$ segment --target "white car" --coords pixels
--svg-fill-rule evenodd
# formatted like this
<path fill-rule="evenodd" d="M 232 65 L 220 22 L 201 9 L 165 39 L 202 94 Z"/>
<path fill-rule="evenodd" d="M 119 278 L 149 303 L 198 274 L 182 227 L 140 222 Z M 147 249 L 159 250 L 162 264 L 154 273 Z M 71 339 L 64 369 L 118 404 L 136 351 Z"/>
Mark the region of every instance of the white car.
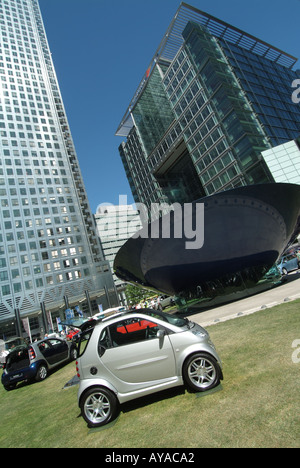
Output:
<path fill-rule="evenodd" d="M 78 401 L 83 417 L 90 427 L 98 427 L 110 422 L 117 415 L 119 405 L 133 399 L 173 387 L 185 384 L 193 391 L 202 392 L 217 386 L 223 378 L 221 361 L 208 334 L 201 326 L 184 318 L 149 309 L 143 309 L 139 311 L 121 313 L 98 322 L 82 333 L 79 344 L 79 358 L 76 363 L 79 382 Z"/>
<path fill-rule="evenodd" d="M 118 306 L 118 307 L 106 309 L 105 311 L 99 312 L 93 316 L 92 317 L 93 320 L 97 320 L 102 319 L 106 317 L 108 317 L 118 312 L 121 312 L 126 310 L 126 307 L 124 306 Z"/>
<path fill-rule="evenodd" d="M 10 352 L 11 351 L 16 348 L 21 347 L 25 345 L 25 341 L 23 338 L 19 337 L 9 339 L 8 341 L 0 340 L 0 365 L 4 365 L 7 357 Z"/>

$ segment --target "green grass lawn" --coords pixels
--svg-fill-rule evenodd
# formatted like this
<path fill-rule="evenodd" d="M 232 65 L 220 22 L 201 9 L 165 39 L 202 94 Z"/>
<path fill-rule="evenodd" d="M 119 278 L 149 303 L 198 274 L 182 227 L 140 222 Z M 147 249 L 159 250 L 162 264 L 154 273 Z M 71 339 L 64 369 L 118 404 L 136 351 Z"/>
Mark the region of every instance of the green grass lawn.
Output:
<path fill-rule="evenodd" d="M 293 341 L 300 338 L 300 301 L 295 301 L 250 315 L 214 325 L 208 329 L 222 359 L 224 368 L 224 378 L 221 391 L 201 396 L 190 393 L 183 388 L 176 389 L 131 402 L 123 406 L 119 417 L 114 425 L 101 430 L 89 430 L 81 417 L 77 402 L 77 386 L 65 391 L 61 388 L 75 373 L 75 363 L 70 364 L 51 375 L 46 381 L 30 385 L 21 384 L 16 390 L 7 393 L 0 384 L 0 448 L 39 447 L 165 448 L 238 447 L 300 447 L 300 397 L 299 388 L 300 364 L 292 363 Z"/>

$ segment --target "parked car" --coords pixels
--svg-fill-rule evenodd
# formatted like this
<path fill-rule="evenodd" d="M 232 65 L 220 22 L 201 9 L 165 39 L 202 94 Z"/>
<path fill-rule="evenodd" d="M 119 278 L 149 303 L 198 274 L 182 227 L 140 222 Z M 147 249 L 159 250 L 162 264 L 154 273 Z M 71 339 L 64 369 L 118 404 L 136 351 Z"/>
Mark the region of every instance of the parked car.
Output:
<path fill-rule="evenodd" d="M 174 306 L 175 304 L 175 302 L 174 297 L 165 295 L 161 296 L 160 296 L 158 300 L 158 309 L 162 310 L 168 307 Z"/>
<path fill-rule="evenodd" d="M 202 392 L 217 386 L 223 378 L 221 361 L 208 334 L 201 326 L 184 318 L 149 309 L 143 309 L 132 312 L 122 313 L 97 322 L 95 326 L 82 332 L 79 344 L 80 354 L 76 363 L 77 375 L 79 379 L 78 402 L 83 417 L 90 427 L 97 427 L 106 424 L 114 419 L 118 413 L 119 404 L 162 390 L 185 384 L 193 391 Z"/>
<path fill-rule="evenodd" d="M 296 255 L 294 254 L 289 254 L 287 255 L 283 255 L 277 263 L 277 265 L 281 273 L 281 274 L 285 275 L 294 270 L 298 269 L 299 267 L 299 261 Z"/>
<path fill-rule="evenodd" d="M 66 335 L 66 339 L 68 340 L 72 340 L 76 341 L 77 336 L 80 332 L 80 330 L 78 329 L 70 329 Z"/>
<path fill-rule="evenodd" d="M 93 316 L 92 317 L 93 320 L 96 320 L 104 318 L 109 316 L 117 312 L 125 311 L 127 307 L 123 306 L 118 306 L 116 307 L 107 309 L 101 312 L 99 312 Z"/>
<path fill-rule="evenodd" d="M 17 383 L 23 381 L 41 381 L 45 379 L 50 371 L 61 364 L 77 358 L 77 347 L 72 343 L 65 340 L 55 338 L 51 338 L 38 341 L 11 351 L 7 357 L 1 381 L 6 390 L 10 390 L 16 387 Z"/>

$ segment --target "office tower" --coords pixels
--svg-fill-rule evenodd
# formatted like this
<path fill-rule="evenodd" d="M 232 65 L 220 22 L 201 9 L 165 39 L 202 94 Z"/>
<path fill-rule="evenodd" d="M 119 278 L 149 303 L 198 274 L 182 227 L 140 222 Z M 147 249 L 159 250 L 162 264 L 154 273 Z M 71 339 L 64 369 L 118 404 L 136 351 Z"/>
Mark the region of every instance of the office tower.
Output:
<path fill-rule="evenodd" d="M 85 300 L 91 305 L 101 295 L 101 302 L 109 306 L 114 299 L 113 282 L 108 263 L 104 260 L 88 201 L 52 60 L 37 0 L 0 0 L 0 134 L 1 138 L 0 157 L 0 201 L 1 205 L 0 236 L 0 338 L 16 333 L 14 326 L 6 327 L 15 318 L 19 330 L 22 318 L 30 317 L 32 329 L 47 329 L 50 321 L 49 310 L 56 315 L 65 309 Z"/>
<path fill-rule="evenodd" d="M 139 213 L 132 205 L 123 205 L 121 204 L 117 206 L 109 205 L 100 205 L 95 216 L 96 224 L 105 259 L 108 260 L 112 271 L 115 257 L 117 253 L 124 243 L 138 231 L 140 230 L 142 226 Z M 113 274 L 114 281 L 120 296 L 122 293 L 127 285 Z"/>
<path fill-rule="evenodd" d="M 300 133 L 300 105 L 292 102 L 292 84 L 300 75 L 294 68 L 297 59 L 257 38 L 182 2 L 176 13 L 127 109 L 116 134 L 127 138 L 118 148 L 136 202 L 144 203 L 149 207 L 151 203 L 189 202 L 230 188 L 274 181 L 273 168 L 262 156 L 262 152 L 296 139 Z"/>

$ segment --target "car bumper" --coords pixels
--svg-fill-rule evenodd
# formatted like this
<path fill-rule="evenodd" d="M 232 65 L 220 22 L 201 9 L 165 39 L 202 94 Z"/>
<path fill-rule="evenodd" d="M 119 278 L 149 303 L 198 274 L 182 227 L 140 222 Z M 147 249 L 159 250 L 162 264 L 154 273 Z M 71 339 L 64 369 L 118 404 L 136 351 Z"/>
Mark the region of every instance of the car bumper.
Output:
<path fill-rule="evenodd" d="M 16 371 L 7 373 L 4 371 L 2 375 L 1 381 L 4 386 L 14 385 L 15 384 L 22 381 L 26 380 L 30 380 L 34 378 L 35 378 L 39 365 L 39 364 L 40 363 L 36 362 L 32 364 L 27 368 L 20 369 Z"/>

